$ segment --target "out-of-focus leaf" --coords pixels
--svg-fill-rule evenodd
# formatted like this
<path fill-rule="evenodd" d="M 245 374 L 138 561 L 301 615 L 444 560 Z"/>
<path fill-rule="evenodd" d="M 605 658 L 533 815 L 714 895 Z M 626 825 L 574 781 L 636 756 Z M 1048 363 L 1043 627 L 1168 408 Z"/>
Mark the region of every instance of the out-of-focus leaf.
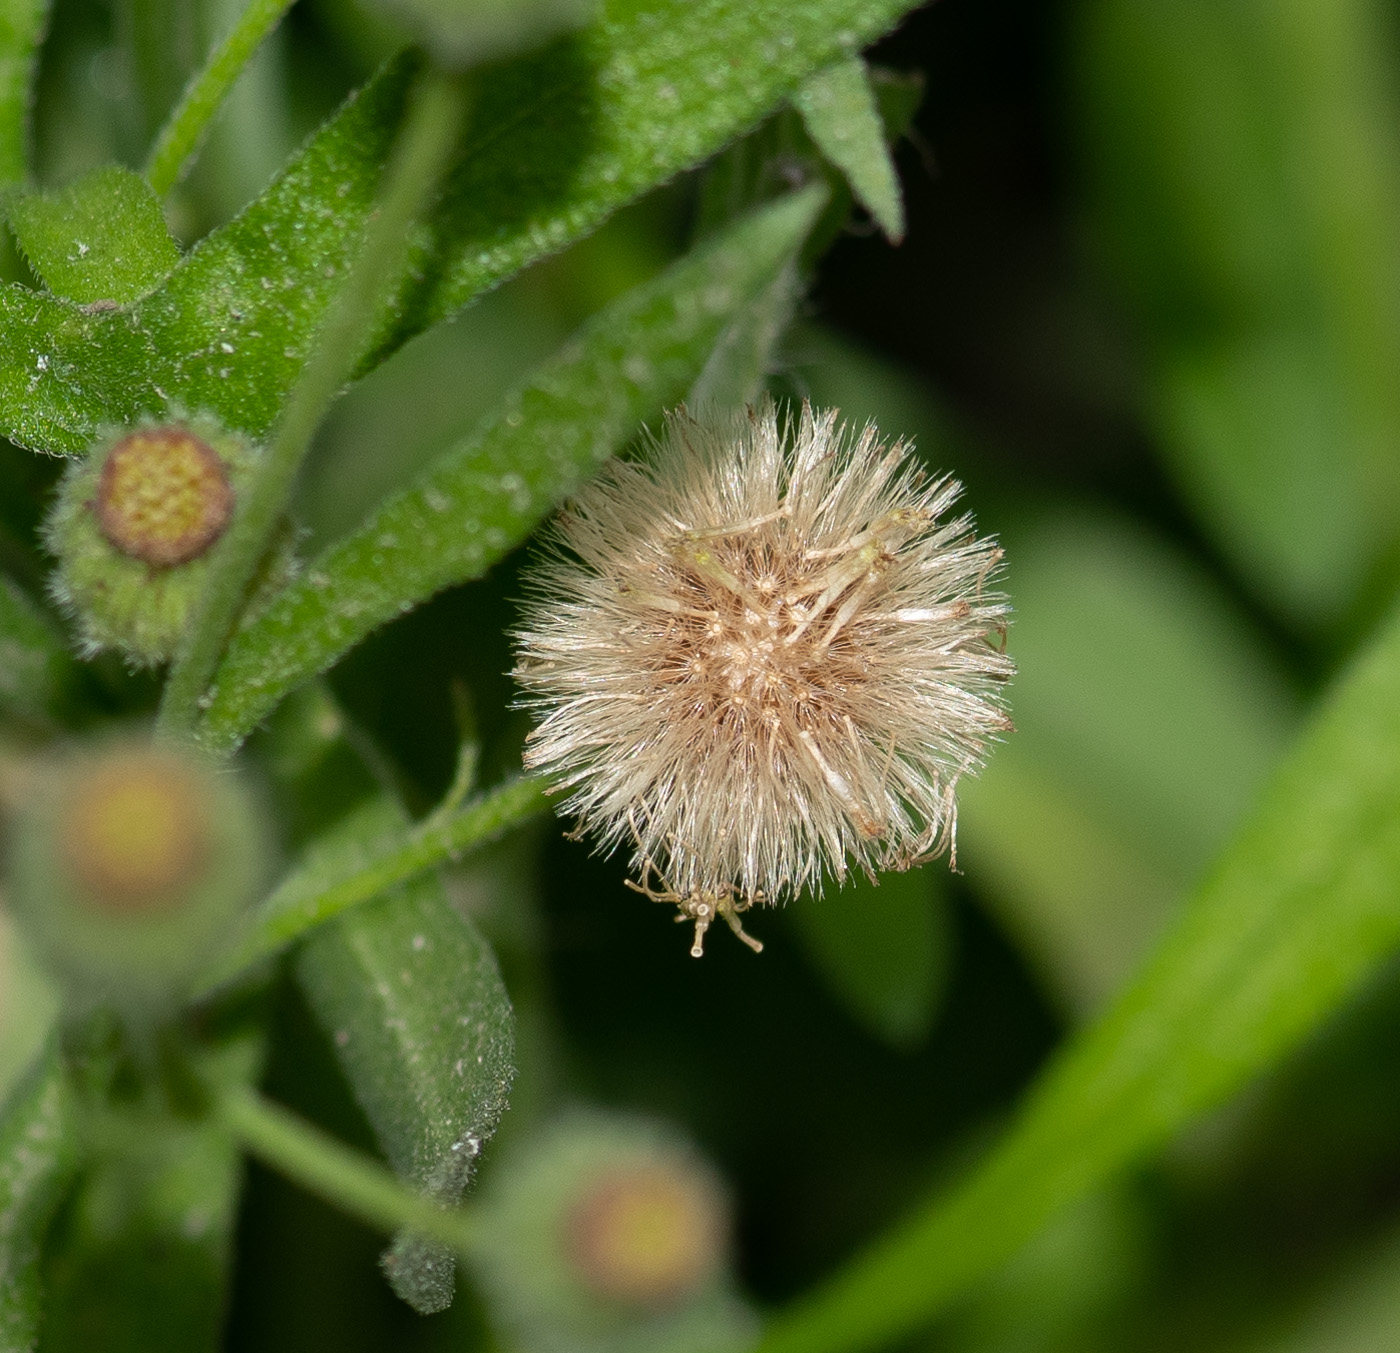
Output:
<path fill-rule="evenodd" d="M 938 1346 L 952 1353 L 1043 1353 L 1093 1346 L 1093 1341 L 1083 1336 L 1143 1278 L 1147 1262 L 1145 1217 L 1126 1188 L 1093 1193 L 1055 1218 L 951 1318 Z"/>
<path fill-rule="evenodd" d="M 423 1192 L 449 1205 L 459 1200 L 469 1181 L 475 1159 L 504 1112 L 513 1073 L 513 1014 L 493 953 L 474 926 L 451 908 L 437 875 L 426 875 L 342 916 L 313 932 L 298 961 L 298 978 L 393 1169 Z M 452 1300 L 454 1264 L 450 1252 L 440 1244 L 405 1234 L 386 1256 L 386 1271 L 400 1295 L 421 1311 L 443 1310 Z"/>
<path fill-rule="evenodd" d="M 807 75 L 878 36 L 909 6 L 901 0 L 652 0 L 644 5 L 617 0 L 580 34 L 516 62 L 480 73 L 472 123 L 433 217 L 413 235 L 408 279 L 366 352 L 366 365 L 532 262 L 582 237 L 618 208 L 711 154 L 786 98 Z M 89 314 L 74 305 L 16 287 L 0 292 L 0 433 L 34 449 L 70 454 L 85 450 L 99 421 L 126 421 L 175 400 L 192 409 L 208 409 L 257 439 L 266 433 L 306 360 L 338 279 L 357 250 L 402 110 L 413 64 L 399 59 L 342 109 L 247 211 L 197 245 L 156 292 L 126 312 Z"/>
<path fill-rule="evenodd" d="M 1239 1353 L 1381 1353 L 1395 1342 L 1395 1331 L 1400 1328 L 1400 1237 L 1393 1232 L 1354 1257 L 1323 1289 L 1312 1293 L 1288 1316 L 1270 1321 L 1270 1331 L 1239 1341 L 1231 1346 Z"/>
<path fill-rule="evenodd" d="M 940 864 L 906 872 L 884 874 L 877 885 L 859 875 L 852 875 L 845 886 L 817 898 L 803 897 L 786 909 L 819 973 L 860 1024 L 891 1045 L 902 1048 L 918 1044 L 927 1035 L 941 1000 L 948 968 L 951 927 Z"/>
<path fill-rule="evenodd" d="M 903 238 L 905 225 L 903 201 L 898 176 L 887 146 L 883 123 L 864 64 L 858 57 L 848 57 L 815 74 L 800 88 L 793 100 L 811 137 L 823 153 L 845 176 L 855 195 L 891 241 L 897 243 Z"/>
<path fill-rule="evenodd" d="M 48 16 L 48 0 L 0 0 L 0 188 L 24 182 L 28 175 L 28 139 L 32 86 L 39 44 Z"/>
<path fill-rule="evenodd" d="M 1085 9 L 1079 44 L 1085 124 L 1104 236 L 1147 324 L 1155 359 L 1149 398 L 1169 460 L 1219 543 L 1263 597 L 1296 623 L 1315 628 L 1335 624 L 1384 563 L 1400 532 L 1400 303 L 1400 99 L 1393 68 L 1393 14 L 1376 0 L 1222 6 L 1207 0 L 1099 0 Z"/>
<path fill-rule="evenodd" d="M 694 409 L 728 409 L 755 402 L 772 362 L 774 349 L 786 329 L 801 294 L 801 282 L 795 257 L 772 281 L 740 311 L 719 339 L 685 402 Z"/>
<path fill-rule="evenodd" d="M 843 1353 L 880 1347 L 932 1318 L 1012 1253 L 1054 1215 L 1272 1065 L 1330 1014 L 1400 945 L 1400 619 L 1393 617 L 1327 698 L 1264 797 L 1158 952 L 1101 1023 L 1073 1041 L 1045 1074 L 1006 1137 L 979 1168 L 948 1194 L 925 1205 L 845 1269 L 776 1319 L 762 1345 L 763 1353 Z"/>
<path fill-rule="evenodd" d="M 1119 989 L 1162 930 L 1182 892 L 1174 871 L 1162 872 L 1106 820 L 1096 804 L 1087 804 L 1020 740 L 1019 730 L 994 756 L 985 773 L 961 782 L 959 818 L 960 859 L 984 899 L 1037 971 L 1062 1009 L 1079 1017 L 1097 1010 Z"/>
<path fill-rule="evenodd" d="M 91 1155 L 72 1200 L 46 1246 L 44 1264 L 47 1293 L 43 1347 L 56 1353 L 149 1353 L 156 1349 L 214 1353 L 220 1342 L 241 1170 L 239 1147 L 223 1127 L 211 1120 L 192 1122 L 151 1111 L 114 1110 L 89 1128 Z M 211 1084 L 246 1084 L 256 1077 L 261 1061 L 261 1036 L 242 1030 L 217 1048 L 200 1054 L 197 1068 Z"/>
<path fill-rule="evenodd" d="M 81 303 L 126 304 L 151 291 L 172 271 L 180 255 L 165 222 L 159 201 L 145 180 L 127 169 L 114 165 L 96 169 L 54 195 L 35 193 L 13 199 L 8 206 L 9 223 L 31 267 L 55 295 Z"/>
<path fill-rule="evenodd" d="M 494 839 L 547 807 L 543 783 L 535 779 L 513 780 L 468 802 L 458 810 L 409 826 L 395 809 L 376 798 L 354 811 L 310 845 L 299 863 L 257 909 L 241 942 L 198 987 L 206 994 L 340 913 Z"/>
<path fill-rule="evenodd" d="M 43 1301 L 39 1259 L 42 1239 L 71 1175 L 76 1156 L 70 1097 L 57 1049 L 54 1045 L 5 1103 L 0 1122 L 0 1349 L 5 1353 L 29 1353 L 35 1346 Z"/>
<path fill-rule="evenodd" d="M 963 861 L 1031 952 L 1042 959 L 1053 987 L 1074 1012 L 1097 1009 L 1121 984 L 1167 921 L 1171 907 L 1224 844 L 1283 752 L 1296 721 L 1296 701 L 1260 641 L 1203 576 L 1139 527 L 1103 514 L 1061 510 L 1041 514 L 1033 528 L 1007 534 L 1008 584 L 1017 607 L 1008 643 L 1019 667 L 1011 695 L 1017 730 L 993 755 L 982 775 L 961 785 Z"/>
<path fill-rule="evenodd" d="M 58 1013 L 59 1001 L 57 991 L 36 963 L 6 911 L 0 910 L 0 1103 L 4 1100 L 20 1076 L 35 1062 L 47 1039 Z"/>
<path fill-rule="evenodd" d="M 0 715 L 6 714 L 30 721 L 42 721 L 51 717 L 73 674 L 74 663 L 53 625 L 15 583 L 0 574 Z"/>
<path fill-rule="evenodd" d="M 229 750 L 288 692 L 327 667 L 369 632 L 449 585 L 477 577 L 527 536 L 559 501 L 635 434 L 639 423 L 685 395 L 727 321 L 773 278 L 809 228 L 824 199 L 820 188 L 811 188 L 761 210 L 601 312 L 556 356 L 510 394 L 472 437 L 443 453 L 410 486 L 387 501 L 353 534 L 326 549 L 259 617 L 236 636 L 215 679 L 212 702 L 201 727 L 202 740 L 212 749 Z"/>

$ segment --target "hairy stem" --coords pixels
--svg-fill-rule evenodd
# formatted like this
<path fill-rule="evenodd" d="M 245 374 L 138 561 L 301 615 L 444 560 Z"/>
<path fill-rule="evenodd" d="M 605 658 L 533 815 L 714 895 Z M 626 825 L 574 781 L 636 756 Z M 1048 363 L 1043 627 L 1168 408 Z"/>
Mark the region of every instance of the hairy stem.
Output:
<path fill-rule="evenodd" d="M 295 0 L 249 0 L 232 29 L 212 51 L 202 69 L 193 76 L 161 130 L 149 154 L 144 174 L 152 189 L 162 198 L 169 193 L 186 171 L 212 119 L 249 60 Z"/>
<path fill-rule="evenodd" d="M 370 860 L 359 859 L 342 873 L 329 874 L 314 867 L 294 869 L 257 910 L 245 939 L 197 985 L 196 996 L 205 996 L 340 913 L 450 859 L 457 859 L 548 808 L 543 779 L 531 777 L 510 781 L 459 808 L 437 813 L 385 840 Z"/>
<path fill-rule="evenodd" d="M 471 1230 L 464 1213 L 447 1210 L 407 1188 L 390 1170 L 250 1089 L 242 1088 L 223 1093 L 215 1103 L 215 1115 L 247 1152 L 315 1194 L 391 1236 L 405 1228 L 434 1239 L 464 1255 L 470 1246 Z"/>
<path fill-rule="evenodd" d="M 466 95 L 463 80 L 427 70 L 418 82 L 357 261 L 326 315 L 316 349 L 299 378 L 233 522 L 218 546 L 209 580 L 167 684 L 159 719 L 160 732 L 168 736 L 189 735 L 198 719 L 200 704 L 257 570 L 287 508 L 298 471 L 326 407 L 352 373 L 384 298 L 399 279 L 408 229 L 429 202 L 462 126 Z"/>

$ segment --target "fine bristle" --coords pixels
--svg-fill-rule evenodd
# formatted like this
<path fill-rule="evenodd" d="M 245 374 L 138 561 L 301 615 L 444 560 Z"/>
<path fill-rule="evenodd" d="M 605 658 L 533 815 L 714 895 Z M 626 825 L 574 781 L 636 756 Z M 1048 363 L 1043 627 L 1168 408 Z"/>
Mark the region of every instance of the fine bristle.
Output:
<path fill-rule="evenodd" d="M 515 674 L 540 720 L 527 745 L 526 764 L 548 771 L 567 793 L 564 807 L 606 847 L 629 845 L 643 890 L 702 920 L 785 898 L 856 866 L 870 873 L 907 867 L 952 845 L 957 779 L 979 765 L 990 739 L 1009 727 L 1001 692 L 1014 667 L 1000 648 L 1008 607 L 991 586 L 1002 554 L 994 542 L 974 537 L 969 517 L 943 518 L 961 491 L 955 481 L 925 477 L 903 445 L 885 446 L 872 426 L 856 434 L 808 407 L 786 428 L 768 405 L 714 426 L 676 413 L 646 463 L 613 462 L 578 495 L 558 523 L 551 555 L 534 570 Z"/>

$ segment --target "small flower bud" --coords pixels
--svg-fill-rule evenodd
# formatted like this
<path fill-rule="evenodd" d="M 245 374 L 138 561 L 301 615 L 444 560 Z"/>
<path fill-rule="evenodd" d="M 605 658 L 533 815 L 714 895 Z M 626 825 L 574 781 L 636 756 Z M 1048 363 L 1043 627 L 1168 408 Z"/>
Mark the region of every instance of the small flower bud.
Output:
<path fill-rule="evenodd" d="M 228 936 L 263 881 L 269 853 L 264 819 L 241 781 L 183 753 L 134 738 L 68 753 L 38 765 L 11 828 L 6 873 L 7 894 L 39 953 L 80 1006 L 107 1002 L 127 1011 L 167 1005 L 177 998 L 184 983 Z"/>
<path fill-rule="evenodd" d="M 573 1113 L 506 1157 L 486 1182 L 475 1209 L 479 1227 L 477 1277 L 493 1315 L 521 1349 L 607 1353 L 675 1347 L 716 1349 L 743 1347 L 752 1327 L 748 1311 L 733 1295 L 729 1283 L 730 1222 L 727 1195 L 712 1169 L 677 1134 L 656 1124 L 620 1117 Z"/>
<path fill-rule="evenodd" d="M 692 1170 L 645 1161 L 625 1164 L 597 1177 L 577 1199 L 567 1223 L 568 1252 L 582 1281 L 600 1296 L 644 1307 L 662 1307 L 684 1299 L 703 1287 L 724 1257 L 726 1217 L 712 1182 Z"/>
<path fill-rule="evenodd" d="M 101 466 L 94 511 L 103 536 L 123 554 L 156 567 L 170 567 L 201 556 L 223 533 L 232 515 L 234 500 L 226 463 L 212 447 L 186 428 L 177 425 L 136 430 L 120 438 L 109 450 Z"/>
<path fill-rule="evenodd" d="M 107 436 L 65 476 L 45 526 L 46 542 L 59 561 L 51 586 L 55 598 L 77 621 L 82 645 L 88 654 L 114 647 L 139 665 L 154 665 L 171 658 L 206 579 L 209 554 L 227 528 L 256 461 L 256 452 L 240 437 L 223 429 L 209 416 L 140 426 Z M 262 593 L 284 581 L 291 569 L 290 546 L 282 543 L 263 572 Z"/>

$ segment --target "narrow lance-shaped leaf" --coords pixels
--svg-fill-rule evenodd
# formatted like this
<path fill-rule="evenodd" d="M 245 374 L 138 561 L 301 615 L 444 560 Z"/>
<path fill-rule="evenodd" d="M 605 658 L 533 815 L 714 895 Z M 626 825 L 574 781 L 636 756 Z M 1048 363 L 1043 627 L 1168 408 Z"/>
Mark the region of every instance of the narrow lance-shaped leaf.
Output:
<path fill-rule="evenodd" d="M 302 858 L 254 914 L 241 942 L 198 987 L 204 994 L 239 976 L 251 965 L 269 957 L 343 911 L 484 844 L 548 807 L 542 780 L 517 778 L 472 800 L 455 811 L 431 817 L 411 826 L 394 813 L 386 816 L 381 802 L 373 801 L 352 812 L 309 846 Z"/>
<path fill-rule="evenodd" d="M 1006 1139 L 960 1187 L 916 1213 L 845 1270 L 774 1321 L 761 1353 L 843 1353 L 882 1346 L 932 1318 L 1009 1255 L 1059 1209 L 1145 1153 L 1274 1063 L 1338 1006 L 1400 945 L 1400 619 L 1393 618 L 1332 694 L 1163 947 L 1104 1020 L 1072 1043 L 1042 1081 Z"/>
<path fill-rule="evenodd" d="M 42 1304 L 39 1258 L 42 1239 L 72 1172 L 76 1155 L 68 1089 L 56 1048 L 51 1048 L 47 1057 L 37 1065 L 7 1103 L 0 1124 L 0 1353 L 26 1353 L 35 1346 Z"/>
<path fill-rule="evenodd" d="M 905 224 L 903 201 L 898 176 L 887 145 L 881 115 L 862 60 L 850 56 L 822 70 L 806 82 L 793 99 L 811 137 L 825 156 L 844 174 L 854 194 L 893 243 L 903 239 Z"/>
<path fill-rule="evenodd" d="M 450 907 L 440 879 L 430 874 L 343 915 L 312 934 L 298 962 L 298 977 L 394 1170 L 424 1193 L 448 1206 L 461 1199 L 482 1146 L 499 1123 L 514 1073 L 513 1013 L 492 952 L 475 927 Z M 401 1237 L 384 1262 L 398 1293 L 420 1310 L 440 1310 L 451 1302 L 453 1259 L 444 1245 L 414 1237 Z M 396 811 L 384 803 L 386 821 Z"/>
<path fill-rule="evenodd" d="M 519 61 L 481 73 L 473 122 L 433 220 L 415 234 L 410 280 L 374 343 L 374 360 L 530 263 L 584 236 L 621 206 L 709 156 L 780 103 L 810 73 L 882 34 L 909 5 L 904 0 L 655 0 L 643 6 L 616 0 L 582 33 Z M 87 449 L 99 421 L 123 421 L 174 402 L 217 413 L 230 425 L 259 438 L 270 428 L 307 356 L 342 271 L 354 256 L 403 107 L 413 63 L 400 60 L 391 65 L 319 132 L 257 203 L 195 247 L 163 286 L 129 311 L 95 314 L 16 286 L 0 292 L 0 433 L 34 449 L 73 455 Z"/>
<path fill-rule="evenodd" d="M 577 337 L 512 393 L 471 437 L 444 453 L 410 487 L 387 501 L 355 533 L 328 548 L 261 616 L 236 636 L 220 668 L 201 736 L 210 749 L 230 750 L 291 690 L 326 668 L 375 628 L 448 586 L 480 575 L 531 532 L 556 504 L 635 434 L 640 424 L 686 394 L 727 322 L 776 275 L 814 220 L 824 198 L 821 188 L 810 188 L 763 209 L 677 263 L 655 280 L 624 295 L 589 322 Z"/>
<path fill-rule="evenodd" d="M 28 176 L 28 133 L 33 81 L 39 45 L 48 15 L 48 0 L 0 0 L 0 188 L 24 182 Z"/>

